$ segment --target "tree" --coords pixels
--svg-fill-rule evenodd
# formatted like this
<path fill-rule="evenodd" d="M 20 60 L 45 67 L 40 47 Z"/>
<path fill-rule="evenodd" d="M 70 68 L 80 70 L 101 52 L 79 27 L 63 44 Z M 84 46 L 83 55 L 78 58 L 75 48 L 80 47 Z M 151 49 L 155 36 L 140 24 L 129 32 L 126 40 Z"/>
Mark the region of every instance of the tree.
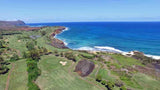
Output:
<path fill-rule="evenodd" d="M 31 50 L 29 53 L 29 57 L 33 59 L 33 60 L 37 60 L 37 62 L 40 58 L 40 55 L 38 51 L 39 50 Z"/>

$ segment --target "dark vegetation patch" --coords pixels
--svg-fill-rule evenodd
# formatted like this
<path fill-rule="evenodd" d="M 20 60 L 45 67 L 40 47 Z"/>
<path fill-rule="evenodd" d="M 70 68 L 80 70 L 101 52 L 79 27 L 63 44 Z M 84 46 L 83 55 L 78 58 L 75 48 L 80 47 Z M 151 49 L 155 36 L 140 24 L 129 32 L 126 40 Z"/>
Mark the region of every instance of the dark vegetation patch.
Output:
<path fill-rule="evenodd" d="M 28 50 L 28 52 L 23 52 L 23 58 L 27 58 L 27 65 L 28 79 L 28 90 L 40 90 L 40 89 L 35 83 L 35 82 L 38 77 L 39 75 L 40 77 L 41 71 L 38 67 L 37 63 L 39 62 L 40 58 L 40 56 L 44 55 L 48 55 L 49 52 L 48 51 L 45 47 L 41 47 L 37 46 L 37 42 L 35 40 L 31 40 L 33 41 L 30 41 L 26 43 L 26 47 Z"/>
<path fill-rule="evenodd" d="M 4 60 L 1 56 L 0 58 L 0 74 L 4 74 L 8 72 L 9 70 L 9 69 L 6 65 L 10 64 L 9 63 L 5 61 Z"/>
<path fill-rule="evenodd" d="M 74 71 L 78 73 L 80 76 L 84 77 L 89 75 L 93 70 L 95 66 L 93 62 L 86 60 L 82 60 L 80 61 L 79 61 Z"/>
<path fill-rule="evenodd" d="M 19 34 L 23 34 L 19 32 L 13 32 L 11 33 L 4 33 L 0 35 L 12 35 Z"/>
<path fill-rule="evenodd" d="M 39 88 L 35 83 L 35 82 L 38 77 L 39 75 L 40 77 L 41 72 L 37 65 L 37 60 L 29 59 L 27 59 L 27 65 L 28 79 L 28 90 L 41 90 Z"/>
<path fill-rule="evenodd" d="M 94 59 L 96 57 L 94 55 L 90 54 L 85 54 L 81 53 L 83 54 L 79 54 L 79 56 L 87 59 Z"/>

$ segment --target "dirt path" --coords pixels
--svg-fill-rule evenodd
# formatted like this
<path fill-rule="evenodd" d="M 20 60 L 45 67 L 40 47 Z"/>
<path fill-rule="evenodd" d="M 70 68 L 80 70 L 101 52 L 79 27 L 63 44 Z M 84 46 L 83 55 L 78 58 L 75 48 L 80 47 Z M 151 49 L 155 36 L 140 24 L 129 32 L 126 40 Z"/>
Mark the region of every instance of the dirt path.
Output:
<path fill-rule="evenodd" d="M 7 79 L 6 86 L 5 90 L 8 90 L 9 86 L 9 84 L 10 76 L 15 67 L 15 64 L 12 64 L 12 67 L 10 71 L 9 72 Z"/>

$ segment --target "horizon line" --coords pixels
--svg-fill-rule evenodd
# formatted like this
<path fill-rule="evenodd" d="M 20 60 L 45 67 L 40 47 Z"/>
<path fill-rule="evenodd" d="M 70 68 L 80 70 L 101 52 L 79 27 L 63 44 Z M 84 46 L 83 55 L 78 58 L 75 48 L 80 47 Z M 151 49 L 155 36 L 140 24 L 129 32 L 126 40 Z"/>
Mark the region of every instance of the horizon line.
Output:
<path fill-rule="evenodd" d="M 30 24 L 39 23 L 74 23 L 87 22 L 160 22 L 160 21 L 56 21 L 54 22 L 26 22 L 26 24 Z M 23 21 L 23 20 L 22 19 L 22 21 Z M 24 22 L 25 22 L 25 21 L 24 20 Z"/>

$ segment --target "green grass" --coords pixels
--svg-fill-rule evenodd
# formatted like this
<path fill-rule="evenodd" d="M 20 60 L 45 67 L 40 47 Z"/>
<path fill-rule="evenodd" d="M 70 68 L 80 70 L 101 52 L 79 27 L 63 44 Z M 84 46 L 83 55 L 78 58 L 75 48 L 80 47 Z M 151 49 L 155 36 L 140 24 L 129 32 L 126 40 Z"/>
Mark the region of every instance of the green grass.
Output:
<path fill-rule="evenodd" d="M 26 69 L 27 71 L 26 61 L 24 60 L 20 60 L 15 62 L 14 61 L 15 67 L 12 72 L 10 77 L 9 90 L 27 90 L 27 86 L 28 78 L 27 73 Z"/>
<path fill-rule="evenodd" d="M 133 78 L 133 80 L 134 78 L 136 82 L 140 84 L 143 88 L 143 89 L 148 90 L 159 90 L 160 88 L 160 81 L 154 79 L 144 74 L 138 73 L 134 75 Z"/>
<path fill-rule="evenodd" d="M 25 60 L 20 60 L 12 63 L 16 64 L 15 65 L 15 67 L 11 73 L 9 81 L 9 90 L 27 90 L 27 81 L 28 79 L 26 69 L 26 65 Z M 10 71 L 8 73 L 4 75 L 0 75 L 0 90 L 5 90 L 7 79 L 8 75 Z M 10 68 L 11 71 L 11 63 L 8 67 Z"/>
<path fill-rule="evenodd" d="M 26 44 L 26 42 L 30 41 L 32 39 L 20 39 L 20 42 L 18 42 L 18 36 L 20 36 L 41 35 L 40 32 L 41 31 L 45 31 L 46 31 L 46 35 L 42 37 L 36 39 L 37 43 L 37 47 L 38 46 L 44 47 L 53 52 L 56 50 L 60 53 L 61 52 L 66 52 L 70 51 L 74 53 L 76 55 L 81 54 L 81 55 L 77 56 L 78 60 L 76 63 L 75 62 L 72 68 L 69 67 L 72 65 L 72 61 L 68 60 L 64 58 L 53 56 L 55 55 L 42 56 L 40 62 L 39 60 L 38 66 L 41 70 L 42 71 L 41 75 L 37 78 L 36 84 L 43 90 L 67 90 L 65 89 L 72 90 L 99 90 L 99 88 L 85 81 L 86 80 L 90 81 L 95 84 L 99 86 L 105 88 L 101 84 L 95 81 L 95 75 L 98 69 L 99 69 L 98 74 L 100 74 L 104 80 L 113 81 L 114 81 L 121 76 L 111 70 L 102 68 L 100 62 L 95 60 L 93 60 L 93 54 L 91 54 L 84 52 L 75 51 L 68 49 L 59 49 L 45 43 L 50 43 L 50 42 L 47 36 L 49 36 L 53 31 L 57 29 L 57 27 L 49 27 L 47 28 L 42 29 L 39 31 L 27 31 L 22 31 L 21 30 L 22 34 L 20 34 L 5 36 L 4 37 L 9 40 L 9 47 L 20 51 L 21 55 L 23 51 L 27 51 Z M 24 60 L 20 60 L 15 62 L 10 62 L 15 64 L 15 68 L 11 74 L 9 88 L 9 90 L 26 90 L 27 88 L 27 83 L 28 81 L 26 68 L 26 61 Z M 139 90 L 143 89 L 148 90 L 158 90 L 160 87 L 160 81 L 156 80 L 153 79 L 153 78 L 143 74 L 139 73 L 134 73 L 133 77 L 129 80 L 123 80 L 123 81 L 128 88 L 132 88 L 135 90 Z M 97 65 L 99 64 L 98 68 L 96 67 L 90 75 L 82 80 L 78 74 L 74 72 L 73 72 L 75 67 L 79 60 L 86 58 L 84 59 L 89 59 L 92 61 Z M 123 56 L 118 54 L 107 54 L 105 55 L 109 55 L 114 58 L 114 61 L 108 62 L 107 65 L 112 65 L 119 69 L 128 66 L 138 65 L 143 66 L 140 61 L 132 58 Z M 0 90 L 4 90 L 8 74 L 4 74 L 6 75 L 0 75 Z M 62 61 L 67 61 L 67 64 L 63 67 L 59 62 Z M 114 89 L 118 90 L 119 88 L 115 87 Z M 11 65 L 9 65 L 9 68 L 11 68 Z M 73 73 L 69 73 L 70 70 Z M 109 71 L 111 71 L 110 73 L 109 75 Z M 10 55 L 10 53 L 7 54 Z"/>
<path fill-rule="evenodd" d="M 138 65 L 143 66 L 140 61 L 130 57 L 126 57 L 122 55 L 118 54 L 113 54 L 109 55 L 111 56 L 116 60 L 123 66 L 127 66 Z"/>
<path fill-rule="evenodd" d="M 9 72 L 3 75 L 0 75 L 0 90 L 5 90 L 6 84 L 7 79 Z M 11 69 L 11 65 L 6 66 Z"/>
<path fill-rule="evenodd" d="M 102 77 L 102 79 L 104 79 L 108 81 L 115 81 L 115 78 L 111 76 L 108 75 L 108 71 L 106 69 L 100 68 L 102 69 L 99 69 L 98 75 L 101 75 Z"/>
<path fill-rule="evenodd" d="M 65 89 L 74 90 L 98 90 L 100 89 L 95 86 L 86 82 L 85 81 L 80 79 L 78 75 L 78 74 L 70 74 L 68 70 L 70 65 L 71 65 L 71 61 L 63 59 L 64 58 L 58 58 L 54 56 L 45 56 L 41 58 L 43 59 L 39 61 L 39 67 L 41 70 L 42 71 L 41 76 L 39 76 L 36 82 L 39 87 L 43 90 L 67 90 Z M 59 63 L 61 61 L 67 61 L 67 65 L 63 66 Z M 73 71 L 71 72 L 73 73 Z M 75 76 L 76 75 L 78 76 Z"/>
<path fill-rule="evenodd" d="M 8 73 L 4 75 L 0 75 L 0 90 L 5 90 L 6 83 L 8 75 Z"/>

